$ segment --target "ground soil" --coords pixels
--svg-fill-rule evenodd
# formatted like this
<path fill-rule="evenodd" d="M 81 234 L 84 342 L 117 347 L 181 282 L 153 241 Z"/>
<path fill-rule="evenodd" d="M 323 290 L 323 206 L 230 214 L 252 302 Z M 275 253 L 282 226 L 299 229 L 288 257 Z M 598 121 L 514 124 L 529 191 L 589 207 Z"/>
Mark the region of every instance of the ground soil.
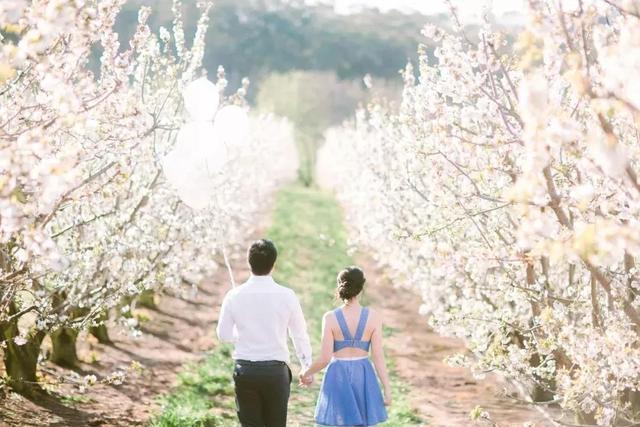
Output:
<path fill-rule="evenodd" d="M 226 270 L 221 267 L 215 277 L 202 283 L 196 293 L 188 285 L 180 295 L 163 294 L 159 299 L 157 310 L 141 309 L 137 311 L 150 319 L 143 324 L 143 336 L 134 339 L 125 332 L 118 333 L 116 328 L 111 328 L 112 345 L 99 344 L 92 336 L 79 339 L 79 356 L 82 361 L 75 371 L 65 370 L 45 361 L 39 369 L 50 379 L 62 377 L 72 381 L 55 388 L 53 393 L 37 395 L 29 399 L 14 393 L 6 393 L 4 397 L 0 396 L 0 425 L 19 426 L 128 426 L 145 425 L 151 416 L 159 410 L 158 396 L 169 391 L 182 365 L 187 362 L 196 360 L 214 345 L 214 331 L 218 308 L 229 281 Z M 118 370 L 127 371 L 126 381 L 120 385 L 97 384 L 88 388 L 85 393 L 79 393 L 79 385 L 73 376 L 95 375 L 100 380 Z M 139 362 L 143 368 L 139 373 L 130 368 L 132 360 Z"/>

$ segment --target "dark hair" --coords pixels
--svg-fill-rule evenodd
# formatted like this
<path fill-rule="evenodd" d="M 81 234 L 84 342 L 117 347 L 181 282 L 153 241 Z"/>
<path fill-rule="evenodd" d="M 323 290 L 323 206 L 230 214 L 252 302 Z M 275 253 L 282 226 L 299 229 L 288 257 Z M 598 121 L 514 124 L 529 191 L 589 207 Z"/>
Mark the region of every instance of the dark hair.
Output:
<path fill-rule="evenodd" d="M 363 271 L 359 268 L 355 266 L 351 266 L 346 268 L 339 273 L 337 277 L 337 285 L 336 294 L 338 298 L 344 301 L 349 300 L 356 296 L 361 292 L 366 281 Z"/>
<path fill-rule="evenodd" d="M 267 239 L 261 239 L 252 243 L 248 250 L 247 258 L 253 274 L 256 275 L 266 275 L 271 272 L 277 258 L 277 250 L 275 244 L 271 241 Z"/>

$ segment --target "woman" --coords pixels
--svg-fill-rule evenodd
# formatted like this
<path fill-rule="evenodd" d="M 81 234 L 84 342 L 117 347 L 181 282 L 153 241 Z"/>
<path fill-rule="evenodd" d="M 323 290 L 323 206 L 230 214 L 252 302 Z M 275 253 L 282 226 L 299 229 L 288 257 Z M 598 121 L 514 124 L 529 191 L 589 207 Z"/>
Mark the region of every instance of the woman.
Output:
<path fill-rule="evenodd" d="M 323 333 L 320 357 L 304 372 L 300 374 L 300 384 L 310 384 L 314 374 L 327 367 L 316 408 L 315 419 L 318 424 L 328 426 L 369 426 L 384 422 L 387 418 L 385 406 L 391 404 L 391 390 L 383 354 L 382 335 L 382 319 L 379 314 L 359 304 L 358 297 L 364 287 L 365 279 L 363 271 L 356 267 L 349 267 L 339 273 L 337 279 L 337 297 L 344 303 L 338 309 L 325 313 L 323 317 Z M 384 390 L 384 398 L 368 355 L 370 347 L 375 368 Z"/>

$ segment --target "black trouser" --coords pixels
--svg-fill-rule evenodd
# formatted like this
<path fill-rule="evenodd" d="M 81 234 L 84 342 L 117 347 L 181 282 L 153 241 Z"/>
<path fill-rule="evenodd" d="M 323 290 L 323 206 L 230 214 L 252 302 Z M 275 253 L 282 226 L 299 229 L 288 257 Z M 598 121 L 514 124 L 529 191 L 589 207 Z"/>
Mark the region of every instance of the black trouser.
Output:
<path fill-rule="evenodd" d="M 287 409 L 292 377 L 290 369 L 286 363 L 279 361 L 271 361 L 255 362 L 240 360 L 236 360 L 234 374 L 235 390 L 239 421 L 242 427 L 286 427 Z"/>

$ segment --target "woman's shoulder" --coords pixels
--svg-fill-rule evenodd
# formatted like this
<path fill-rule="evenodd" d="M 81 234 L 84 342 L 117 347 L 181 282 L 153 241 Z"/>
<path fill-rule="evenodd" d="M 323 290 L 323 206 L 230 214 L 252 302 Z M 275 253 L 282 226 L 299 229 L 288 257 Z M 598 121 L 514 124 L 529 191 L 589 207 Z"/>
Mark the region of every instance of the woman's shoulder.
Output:
<path fill-rule="evenodd" d="M 377 309 L 370 306 L 367 306 L 368 314 L 368 319 L 374 322 L 378 322 L 382 321 L 382 313 Z"/>
<path fill-rule="evenodd" d="M 335 318 L 335 310 L 329 310 L 323 314 L 323 320 L 326 321 L 330 320 Z"/>

